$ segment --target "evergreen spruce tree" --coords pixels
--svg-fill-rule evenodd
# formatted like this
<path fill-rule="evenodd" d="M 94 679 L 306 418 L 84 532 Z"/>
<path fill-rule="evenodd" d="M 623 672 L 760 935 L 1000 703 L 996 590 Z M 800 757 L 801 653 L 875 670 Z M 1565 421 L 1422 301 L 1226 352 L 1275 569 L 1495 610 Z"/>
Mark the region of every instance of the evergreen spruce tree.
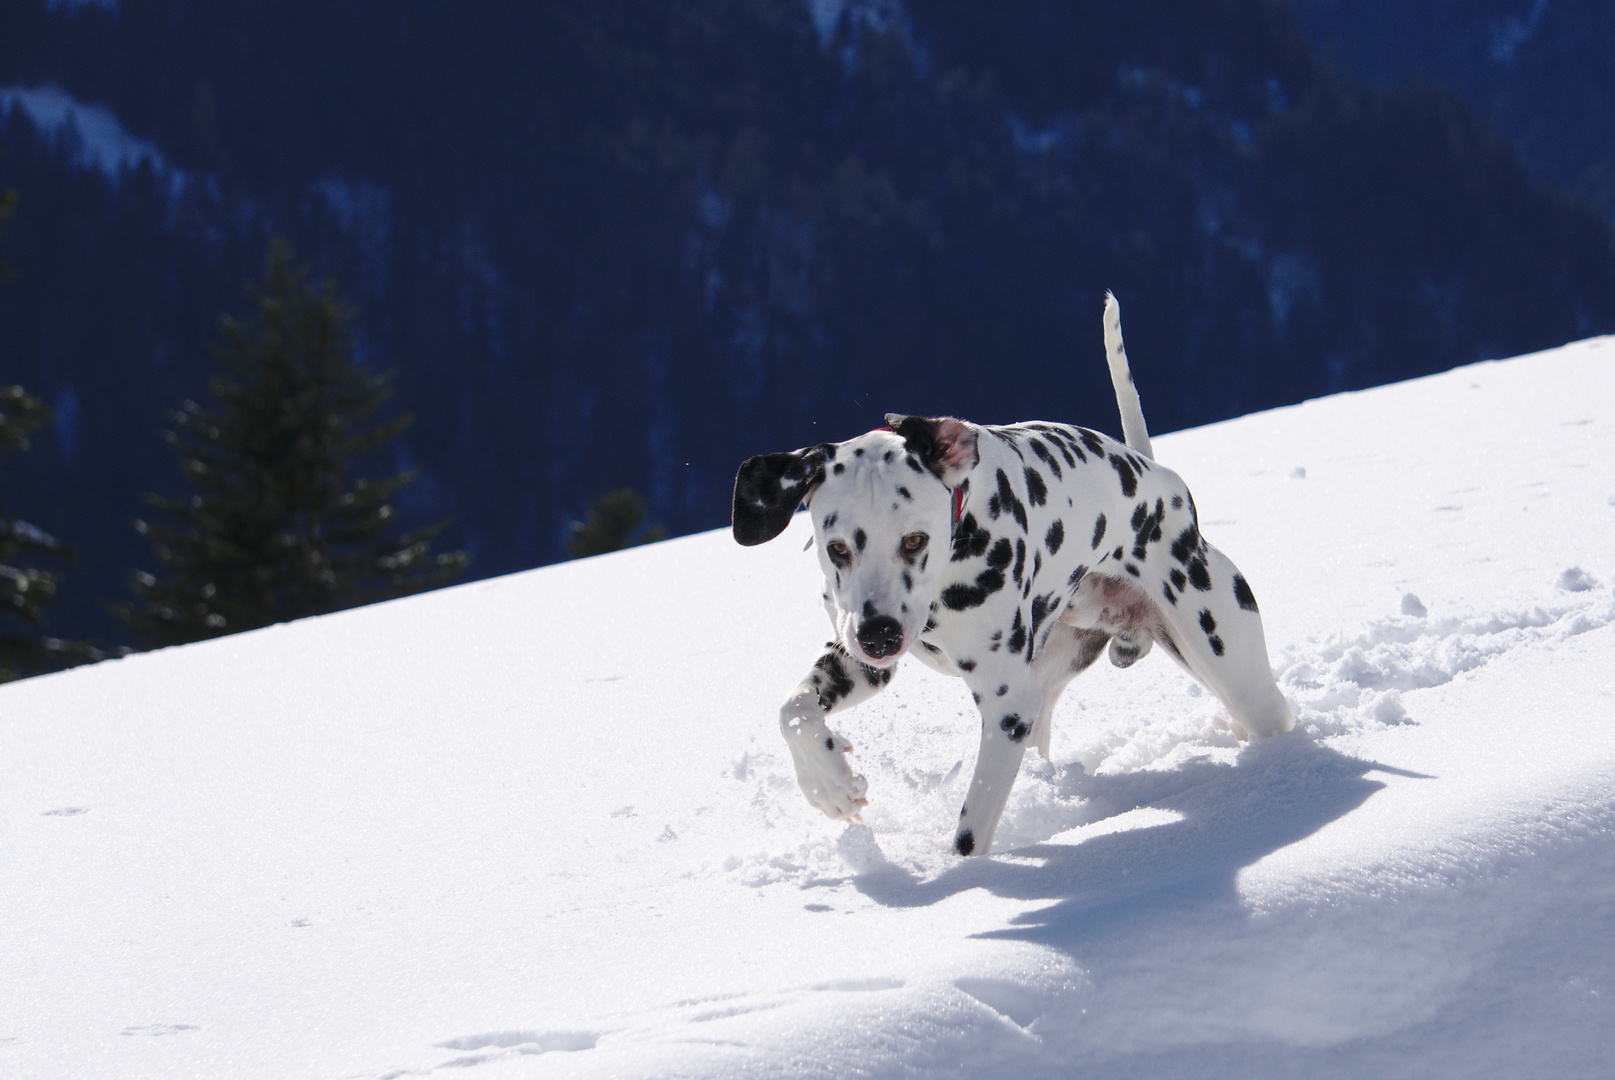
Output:
<path fill-rule="evenodd" d="M 76 646 L 47 637 L 43 631 L 46 608 L 56 594 L 58 575 L 30 564 L 33 557 L 67 558 L 70 554 L 58 539 L 24 520 L 11 517 L 0 506 L 0 683 L 60 667 L 79 659 Z M 18 386 L 0 387 L 0 452 L 25 451 L 29 446 L 28 435 L 50 417 L 49 409 Z"/>
<path fill-rule="evenodd" d="M 103 658 L 105 654 L 86 645 L 49 637 L 44 633 L 45 609 L 57 593 L 58 575 L 31 565 L 34 557 L 70 559 L 73 554 L 59 539 L 26 521 L 11 517 L 0 505 L 0 683 L 85 661 Z M 18 386 L 0 387 L 0 453 L 27 451 L 31 433 L 52 416 L 48 407 Z M 0 191 L 0 223 L 11 217 L 18 199 L 14 190 Z M 9 266 L 0 261 L 0 282 L 13 275 Z"/>
<path fill-rule="evenodd" d="M 135 527 L 149 539 L 163 575 L 137 571 L 130 584 L 137 601 L 114 610 L 123 622 L 152 648 L 213 637 L 446 585 L 468 562 L 463 552 L 432 555 L 432 540 L 448 522 L 400 534 L 392 499 L 418 475 L 413 471 L 371 480 L 350 477 L 355 459 L 392 441 L 413 421 L 411 415 L 371 422 L 392 391 L 392 374 L 370 373 L 352 361 L 351 312 L 330 281 L 315 289 L 281 240 L 271 244 L 265 282 L 253 291 L 255 317 L 245 324 L 226 316 L 214 354 L 224 372 L 209 383 L 217 411 L 188 400 L 171 415 L 175 428 L 166 433 L 193 493 L 186 499 L 147 498 L 171 523 L 137 521 Z"/>
<path fill-rule="evenodd" d="M 571 526 L 574 535 L 567 541 L 567 550 L 572 557 L 580 558 L 619 550 L 665 539 L 665 529 L 658 523 L 639 529 L 648 511 L 644 498 L 630 487 L 602 494 L 589 505 L 585 521 L 574 521 Z"/>

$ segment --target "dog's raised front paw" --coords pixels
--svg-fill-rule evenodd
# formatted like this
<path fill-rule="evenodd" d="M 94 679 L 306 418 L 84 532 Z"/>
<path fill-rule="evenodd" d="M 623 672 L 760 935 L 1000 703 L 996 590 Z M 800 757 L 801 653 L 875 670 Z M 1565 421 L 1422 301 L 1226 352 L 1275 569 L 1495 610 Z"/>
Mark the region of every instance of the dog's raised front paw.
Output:
<path fill-rule="evenodd" d="M 847 756 L 852 748 L 849 742 L 837 735 L 826 733 L 822 740 L 794 755 L 798 781 L 810 804 L 834 820 L 855 820 L 866 804 L 867 780 L 851 769 Z"/>

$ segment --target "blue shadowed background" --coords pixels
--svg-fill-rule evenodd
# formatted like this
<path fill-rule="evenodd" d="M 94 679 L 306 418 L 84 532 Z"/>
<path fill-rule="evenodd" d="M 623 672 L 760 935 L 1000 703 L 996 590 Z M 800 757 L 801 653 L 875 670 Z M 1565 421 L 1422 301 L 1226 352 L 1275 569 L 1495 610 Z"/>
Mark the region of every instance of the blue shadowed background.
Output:
<path fill-rule="evenodd" d="M 152 560 L 132 525 L 147 492 L 179 497 L 184 482 L 161 435 L 170 409 L 206 393 L 221 313 L 245 314 L 272 238 L 282 237 L 353 305 L 358 360 L 397 373 L 395 408 L 417 416 L 377 468 L 421 470 L 398 504 L 409 521 L 454 520 L 443 541 L 471 554 L 471 577 L 500 574 L 564 558 L 572 524 L 600 493 L 632 486 L 672 534 L 722 526 L 740 459 L 863 432 L 889 411 L 1119 427 L 1100 345 L 1103 291 L 1117 291 L 1146 417 L 1158 432 L 1615 331 L 1615 6 L 1599 0 L 1148 0 L 1126 3 L 947 0 L 276 0 L 0 0 L 0 186 L 19 195 L 0 245 L 0 384 L 22 383 L 54 416 L 5 467 L 4 505 L 77 548 L 49 617 L 52 634 L 124 640 L 104 604 L 126 598 L 129 571 Z"/>

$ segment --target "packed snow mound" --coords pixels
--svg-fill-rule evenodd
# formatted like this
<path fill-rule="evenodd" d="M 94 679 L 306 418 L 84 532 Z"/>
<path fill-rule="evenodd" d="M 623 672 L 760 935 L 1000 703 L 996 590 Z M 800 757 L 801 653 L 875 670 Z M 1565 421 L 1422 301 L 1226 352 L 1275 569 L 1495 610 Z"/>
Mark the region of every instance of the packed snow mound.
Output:
<path fill-rule="evenodd" d="M 834 719 L 870 789 L 862 824 L 836 825 L 807 807 L 776 727 L 777 708 L 829 635 L 804 519 L 771 544 L 742 550 L 720 531 L 0 688 L 0 1075 L 29 1078 L 527 1076 L 1052 1076 L 1599 1077 L 1615 1047 L 1615 340 L 1602 339 L 1156 438 L 1157 455 L 1192 485 L 1207 536 L 1239 563 L 1260 596 L 1272 662 L 1299 724 L 1288 736 L 1242 744 L 1219 705 L 1158 651 L 1125 672 L 1101 664 L 1072 684 L 1055 716 L 1052 762 L 1028 755 L 990 859 L 958 860 L 947 848 L 980 723 L 964 686 L 907 659 L 883 695 Z"/>

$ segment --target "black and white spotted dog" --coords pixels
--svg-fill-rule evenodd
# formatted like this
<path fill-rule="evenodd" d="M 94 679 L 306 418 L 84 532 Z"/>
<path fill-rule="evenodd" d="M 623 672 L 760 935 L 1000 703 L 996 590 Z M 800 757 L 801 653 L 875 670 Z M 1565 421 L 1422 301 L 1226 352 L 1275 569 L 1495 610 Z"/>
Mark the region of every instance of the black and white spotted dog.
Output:
<path fill-rule="evenodd" d="M 959 855 L 987 854 L 1028 742 L 1049 754 L 1051 712 L 1066 684 L 1108 648 L 1112 663 L 1127 668 L 1157 642 L 1225 704 L 1234 721 L 1249 735 L 1266 736 L 1290 730 L 1294 719 L 1271 674 L 1260 615 L 1251 588 L 1232 562 L 1201 535 L 1192 498 L 1179 475 L 1155 463 L 1123 348 L 1118 305 L 1108 293 L 1104 318 L 1106 350 L 1128 444 L 1082 428 L 1036 421 L 995 428 L 949 418 L 886 417 L 890 426 L 850 440 L 750 458 L 738 469 L 732 527 L 739 544 L 756 545 L 780 535 L 800 505 L 808 504 L 835 637 L 781 709 L 780 720 L 800 784 L 810 803 L 834 819 L 852 819 L 866 803 L 866 780 L 847 763 L 851 744 L 826 726 L 826 716 L 869 698 L 887 685 L 900 658 L 909 651 L 937 671 L 964 678 L 982 714 L 981 746 L 953 842 Z"/>

